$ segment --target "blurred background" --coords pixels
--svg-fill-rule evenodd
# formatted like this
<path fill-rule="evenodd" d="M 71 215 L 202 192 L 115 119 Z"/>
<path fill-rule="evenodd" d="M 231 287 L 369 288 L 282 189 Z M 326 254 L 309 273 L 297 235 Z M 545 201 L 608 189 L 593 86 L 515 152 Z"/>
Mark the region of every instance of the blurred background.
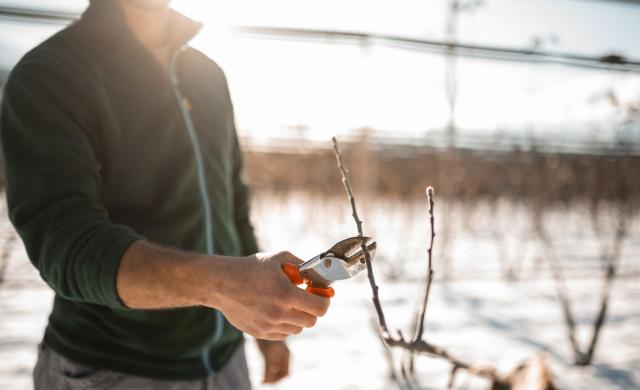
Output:
<path fill-rule="evenodd" d="M 409 331 L 422 293 L 429 232 L 424 188 L 429 184 L 436 189 L 435 276 L 424 337 L 465 359 L 494 365 L 504 373 L 535 354 L 544 353 L 555 384 L 564 389 L 640 388 L 640 214 L 640 0 L 434 0 L 216 1 L 174 0 L 174 8 L 205 24 L 193 44 L 222 66 L 228 78 L 245 155 L 247 180 L 253 191 L 253 220 L 263 250 L 288 249 L 303 258 L 314 256 L 342 238 L 356 233 L 331 149 L 330 136 L 339 138 L 351 176 L 366 234 L 376 237 L 379 247 L 374 266 L 390 328 Z M 403 388 L 390 376 L 400 357 L 385 353 L 372 325 L 375 316 L 366 277 L 338 285 L 331 312 L 315 328 L 290 340 L 293 357 L 292 376 L 275 388 L 296 388 L 367 389 Z M 36 352 L 53 296 L 37 275 L 6 218 L 6 205 L 2 202 L 0 225 L 0 389 L 28 389 Z M 0 0 L 0 89 L 12 67 L 25 52 L 78 17 L 87 4 L 84 0 Z M 446 388 L 450 366 L 427 356 L 416 360 L 418 388 Z M 260 389 L 261 361 L 251 341 L 248 346 L 253 381 Z M 453 387 L 486 388 L 483 380 L 460 373 Z"/>

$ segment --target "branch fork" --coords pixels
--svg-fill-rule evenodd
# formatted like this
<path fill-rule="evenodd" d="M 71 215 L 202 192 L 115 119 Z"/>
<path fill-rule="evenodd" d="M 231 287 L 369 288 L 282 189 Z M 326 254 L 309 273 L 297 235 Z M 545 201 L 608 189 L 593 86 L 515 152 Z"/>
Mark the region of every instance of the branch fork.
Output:
<path fill-rule="evenodd" d="M 430 291 L 434 274 L 432 266 L 432 257 L 435 234 L 433 209 L 434 211 L 434 191 L 432 187 L 428 187 L 426 191 L 430 232 L 430 242 L 427 254 L 427 269 L 425 289 L 418 316 L 416 321 L 415 332 L 412 338 L 408 340 L 399 330 L 394 337 L 389 331 L 384 312 L 379 297 L 379 288 L 376 283 L 371 260 L 371 256 L 366 245 L 362 244 L 362 250 L 364 254 L 367 270 L 367 274 L 372 293 L 372 300 L 376 311 L 378 322 L 378 335 L 386 347 L 402 349 L 410 355 L 409 367 L 401 366 L 402 373 L 405 380 L 408 374 L 413 375 L 413 357 L 418 354 L 430 356 L 449 362 L 452 366 L 449 381 L 449 389 L 453 386 L 456 375 L 460 370 L 464 370 L 473 375 L 483 377 L 491 381 L 494 388 L 517 388 L 511 381 L 511 375 L 506 377 L 499 375 L 496 369 L 491 366 L 471 364 L 453 356 L 445 349 L 430 343 L 423 338 L 424 326 Z M 337 140 L 333 136 L 332 141 L 338 168 L 351 206 L 352 214 L 358 233 L 358 237 L 363 237 L 362 221 L 359 217 L 347 169 L 344 164 Z M 553 388 L 552 385 L 540 388 Z"/>

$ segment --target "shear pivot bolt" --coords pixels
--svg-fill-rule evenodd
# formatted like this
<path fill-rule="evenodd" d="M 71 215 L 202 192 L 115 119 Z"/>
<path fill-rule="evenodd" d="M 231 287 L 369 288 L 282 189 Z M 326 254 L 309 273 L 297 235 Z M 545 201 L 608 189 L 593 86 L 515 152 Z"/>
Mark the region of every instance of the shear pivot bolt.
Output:
<path fill-rule="evenodd" d="M 324 263 L 325 268 L 330 268 L 332 265 L 332 260 L 330 259 L 326 259 L 325 258 Z"/>

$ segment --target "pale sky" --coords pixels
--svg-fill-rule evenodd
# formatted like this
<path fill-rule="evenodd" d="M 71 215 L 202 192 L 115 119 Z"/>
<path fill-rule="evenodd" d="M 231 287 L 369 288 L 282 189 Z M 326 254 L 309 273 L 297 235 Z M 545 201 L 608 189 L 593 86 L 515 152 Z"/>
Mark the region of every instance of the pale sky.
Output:
<path fill-rule="evenodd" d="M 228 77 L 240 131 L 256 137 L 287 135 L 292 127 L 303 125 L 309 128 L 306 136 L 322 139 L 366 126 L 393 134 L 418 135 L 439 130 L 445 126 L 448 114 L 444 88 L 445 62 L 442 56 L 374 45 L 365 47 L 348 44 L 251 38 L 230 33 L 236 25 L 280 26 L 370 32 L 431 39 L 445 38 L 446 2 L 430 0 L 279 0 L 275 1 L 243 0 L 174 0 L 174 7 L 206 25 L 193 43 L 222 66 Z M 606 97 L 611 89 L 622 102 L 640 101 L 640 75 L 577 69 L 556 65 L 517 64 L 460 58 L 458 65 L 458 90 L 457 122 L 464 132 L 487 134 L 503 131 L 515 134 L 561 137 L 569 134 L 583 138 L 610 138 L 614 126 L 623 119 Z M 592 0 L 484 0 L 483 5 L 460 14 L 458 39 L 462 42 L 531 49 L 535 37 L 541 39 L 546 50 L 592 55 L 617 53 L 640 59 L 640 6 Z M 32 46 L 59 27 L 27 25 L 0 19 L 1 44 L 4 62 L 12 62 L 23 47 Z M 32 6 L 80 11 L 86 2 L 81 0 L 30 0 Z M 25 6 L 26 0 L 0 0 L 0 5 Z"/>
<path fill-rule="evenodd" d="M 230 3 L 175 0 L 176 8 L 204 22 L 207 27 L 193 43 L 219 62 L 228 75 L 241 129 L 251 134 L 268 136 L 288 127 L 304 125 L 310 128 L 307 135 L 321 139 L 331 132 L 345 132 L 364 126 L 401 134 L 419 134 L 444 128 L 448 117 L 444 88 L 445 61 L 441 56 L 379 46 L 362 47 L 346 44 L 258 39 L 222 34 L 237 25 L 264 25 L 371 32 L 435 39 L 445 38 L 446 9 L 444 1 L 403 0 L 389 1 L 355 0 L 293 1 L 235 1 Z M 567 133 L 591 139 L 611 137 L 611 125 L 621 118 L 605 97 L 611 89 L 624 101 L 640 101 L 640 76 L 569 68 L 561 66 L 519 64 L 461 59 L 458 66 L 459 93 L 456 118 L 459 126 L 469 132 L 489 134 L 501 131 L 562 137 Z M 530 48 L 535 37 L 541 38 L 545 49 L 591 55 L 599 55 L 612 52 L 640 58 L 640 6 L 584 0 L 486 0 L 482 6 L 462 14 L 459 19 L 459 40 L 463 42 L 523 48 Z"/>

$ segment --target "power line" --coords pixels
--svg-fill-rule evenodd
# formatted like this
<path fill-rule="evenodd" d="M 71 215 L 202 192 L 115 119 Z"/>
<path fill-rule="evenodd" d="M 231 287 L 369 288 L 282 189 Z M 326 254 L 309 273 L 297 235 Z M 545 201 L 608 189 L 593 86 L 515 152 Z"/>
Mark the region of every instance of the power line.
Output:
<path fill-rule="evenodd" d="M 380 34 L 331 30 L 323 30 L 254 26 L 243 26 L 235 29 L 237 33 L 261 38 L 292 39 L 310 39 L 324 42 L 328 40 L 337 42 L 342 41 L 363 44 L 376 43 L 411 50 L 447 55 L 452 55 L 452 49 L 455 49 L 455 55 L 466 57 L 500 61 L 559 64 L 568 66 L 622 72 L 640 72 L 640 61 L 628 59 L 624 56 L 613 53 L 600 56 L 588 56 L 569 53 L 543 51 L 535 49 L 519 49 L 484 45 L 466 44 L 450 41 L 422 39 Z"/>
<path fill-rule="evenodd" d="M 42 22 L 60 24 L 65 24 L 73 21 L 79 18 L 80 14 L 76 13 L 26 8 L 0 6 L 0 17 L 3 18 L 25 20 L 23 19 L 37 20 L 38 22 Z"/>
<path fill-rule="evenodd" d="M 270 37 L 284 39 L 314 39 L 357 42 L 362 44 L 371 43 L 377 43 L 409 50 L 428 52 L 450 56 L 450 55 L 499 61 L 560 64 L 568 66 L 622 72 L 640 72 L 640 61 L 629 59 L 621 55 L 613 53 L 600 56 L 587 56 L 567 53 L 511 48 L 483 45 L 465 44 L 451 41 L 420 39 L 381 34 L 342 31 L 252 26 L 243 26 L 235 29 L 238 33 L 261 37 Z M 15 19 L 32 19 L 40 22 L 59 23 L 63 24 L 71 22 L 79 17 L 78 13 L 7 7 L 0 7 L 0 17 Z M 600 1 L 620 1 L 640 4 L 640 0 L 596 0 Z"/>

